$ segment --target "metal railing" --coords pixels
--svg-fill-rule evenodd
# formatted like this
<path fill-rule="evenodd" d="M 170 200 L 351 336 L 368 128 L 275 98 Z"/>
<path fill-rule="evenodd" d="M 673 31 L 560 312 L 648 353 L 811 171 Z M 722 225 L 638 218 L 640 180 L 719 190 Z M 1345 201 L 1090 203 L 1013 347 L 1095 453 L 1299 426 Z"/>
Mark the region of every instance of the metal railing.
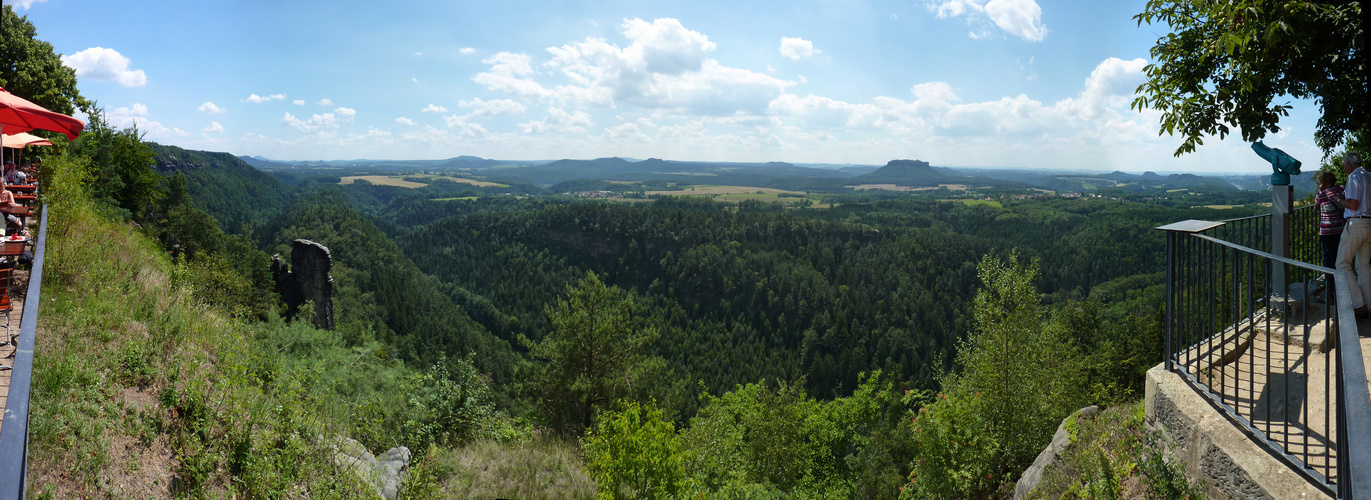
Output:
<path fill-rule="evenodd" d="M 48 211 L 44 206 L 37 235 L 34 239 L 34 254 L 20 326 L 8 395 L 3 416 L 3 425 L 0 429 L 0 500 L 21 499 L 25 498 L 28 450 L 29 408 L 36 329 L 39 308 L 48 218 Z"/>
<path fill-rule="evenodd" d="M 1270 215 L 1219 222 L 1189 221 L 1159 228 L 1167 231 L 1167 270 L 1166 369 L 1178 373 L 1232 421 L 1250 433 L 1255 441 L 1318 487 L 1339 498 L 1351 498 L 1356 490 L 1371 488 L 1371 406 L 1346 273 L 1302 261 L 1321 261 L 1316 235 L 1317 211 L 1301 209 L 1290 215 L 1290 254 L 1300 260 L 1270 254 Z"/>

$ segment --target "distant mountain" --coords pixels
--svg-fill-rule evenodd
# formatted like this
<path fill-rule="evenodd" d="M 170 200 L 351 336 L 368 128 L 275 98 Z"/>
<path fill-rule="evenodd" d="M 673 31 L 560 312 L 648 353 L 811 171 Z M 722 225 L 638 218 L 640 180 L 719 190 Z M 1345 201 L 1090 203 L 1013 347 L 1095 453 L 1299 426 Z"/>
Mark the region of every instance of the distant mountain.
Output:
<path fill-rule="evenodd" d="M 463 155 L 448 160 L 440 165 L 440 167 L 473 169 L 488 168 L 496 165 L 500 165 L 504 163 L 499 161 L 472 156 Z"/>
<path fill-rule="evenodd" d="M 858 176 L 858 180 L 870 183 L 891 183 L 903 185 L 928 185 L 946 181 L 949 176 L 943 172 L 934 169 L 928 162 L 917 160 L 892 160 L 884 166 L 874 171 Z"/>

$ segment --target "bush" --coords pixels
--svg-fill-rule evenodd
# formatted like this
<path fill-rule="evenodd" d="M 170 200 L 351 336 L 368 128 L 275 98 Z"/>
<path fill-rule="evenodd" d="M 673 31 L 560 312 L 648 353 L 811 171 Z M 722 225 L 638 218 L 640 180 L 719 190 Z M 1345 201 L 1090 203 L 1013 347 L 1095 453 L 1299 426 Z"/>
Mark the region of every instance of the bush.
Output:
<path fill-rule="evenodd" d="M 681 490 L 685 478 L 683 453 L 672 423 L 663 419 L 661 410 L 656 407 L 655 400 L 643 405 L 633 402 L 623 402 L 620 410 L 607 412 L 591 434 L 584 438 L 583 445 L 589 469 L 599 488 L 597 498 L 607 499 L 630 498 L 662 498 L 676 494 Z"/>

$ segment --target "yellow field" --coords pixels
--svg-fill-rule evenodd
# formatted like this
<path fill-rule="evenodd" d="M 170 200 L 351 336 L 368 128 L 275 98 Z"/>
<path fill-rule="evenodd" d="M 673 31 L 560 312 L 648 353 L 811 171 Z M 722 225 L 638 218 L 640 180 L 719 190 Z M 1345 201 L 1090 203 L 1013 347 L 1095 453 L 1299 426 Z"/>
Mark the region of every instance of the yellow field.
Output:
<path fill-rule="evenodd" d="M 439 179 L 439 178 L 453 181 L 458 183 L 469 184 L 481 187 L 508 187 L 505 185 L 497 183 L 466 178 L 425 174 L 402 176 L 403 177 L 413 177 Z"/>
<path fill-rule="evenodd" d="M 685 187 L 680 191 L 648 191 L 647 195 L 680 196 L 711 196 L 735 194 L 754 194 L 759 193 L 774 195 L 784 193 L 803 195 L 807 193 L 795 191 L 790 191 L 771 188 L 748 187 L 742 186 L 716 186 L 701 185 Z"/>
<path fill-rule="evenodd" d="M 403 180 L 404 177 L 434 179 L 441 178 L 450 180 L 454 182 L 474 185 L 480 187 L 506 187 L 505 185 L 496 183 L 456 177 L 428 175 L 387 176 L 374 175 L 362 176 L 353 176 L 343 177 L 339 183 L 343 185 L 351 184 L 356 180 L 361 179 L 377 185 L 386 185 L 410 188 L 418 188 L 427 186 L 428 184 Z"/>
<path fill-rule="evenodd" d="M 992 200 L 974 199 L 944 199 L 938 201 L 955 202 L 959 202 L 969 206 L 976 205 L 988 205 L 996 208 L 1000 208 L 1003 206 L 1000 202 Z"/>
<path fill-rule="evenodd" d="M 398 177 L 373 175 L 371 176 L 353 176 L 343 177 L 340 182 L 341 185 L 353 184 L 357 180 L 365 180 L 373 184 L 380 185 L 386 185 L 410 188 L 417 188 L 426 186 L 428 184 L 406 181 Z"/>
<path fill-rule="evenodd" d="M 929 191 L 941 188 L 945 188 L 952 191 L 964 191 L 968 189 L 968 186 L 964 184 L 941 184 L 935 187 L 916 187 L 900 186 L 893 184 L 863 184 L 854 186 L 844 186 L 856 190 L 862 190 L 877 189 L 891 191 Z"/>

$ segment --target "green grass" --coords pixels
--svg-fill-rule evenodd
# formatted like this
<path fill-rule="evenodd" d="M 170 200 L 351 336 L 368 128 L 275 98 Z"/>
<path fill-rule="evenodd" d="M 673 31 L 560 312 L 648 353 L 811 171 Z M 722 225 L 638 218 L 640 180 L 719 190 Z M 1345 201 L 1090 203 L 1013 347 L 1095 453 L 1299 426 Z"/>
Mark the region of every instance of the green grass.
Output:
<path fill-rule="evenodd" d="M 1092 418 L 1078 418 L 1074 415 L 1068 419 L 1066 426 L 1072 443 L 1044 473 L 1038 486 L 1029 497 L 1034 499 L 1115 498 L 1200 498 L 1199 487 L 1185 480 L 1182 463 L 1166 457 L 1158 437 L 1149 434 L 1144 424 L 1145 408 L 1143 401 L 1107 408 Z"/>
<path fill-rule="evenodd" d="M 374 495 L 358 476 L 346 473 L 332 462 L 332 444 L 339 437 L 355 437 L 376 455 L 397 444 L 411 446 L 422 459 L 427 452 L 442 453 L 469 437 L 521 439 L 521 431 L 481 402 L 480 383 L 458 377 L 435 380 L 434 371 L 413 369 L 395 360 L 388 347 L 364 335 L 318 330 L 306 324 L 285 322 L 270 311 L 266 322 L 233 318 L 213 303 L 223 274 L 202 263 L 173 262 L 153 239 L 94 206 L 85 192 L 81 165 L 59 158 L 46 163 L 54 176 L 45 189 L 50 211 L 43 292 L 39 316 L 30 425 L 29 492 L 47 498 L 361 498 Z M 431 423 L 452 414 L 476 423 L 469 429 Z M 453 391 L 450 380 L 460 380 L 465 390 Z M 457 359 L 448 369 L 471 366 Z M 425 498 L 421 491 L 405 497 Z"/>
<path fill-rule="evenodd" d="M 458 448 L 434 451 L 414 466 L 418 478 L 408 492 L 414 495 L 447 498 L 514 498 L 535 500 L 544 499 L 589 499 L 595 497 L 595 482 L 583 471 L 578 444 L 553 437 L 536 437 L 528 440 L 506 443 L 488 440 L 477 441 Z"/>

